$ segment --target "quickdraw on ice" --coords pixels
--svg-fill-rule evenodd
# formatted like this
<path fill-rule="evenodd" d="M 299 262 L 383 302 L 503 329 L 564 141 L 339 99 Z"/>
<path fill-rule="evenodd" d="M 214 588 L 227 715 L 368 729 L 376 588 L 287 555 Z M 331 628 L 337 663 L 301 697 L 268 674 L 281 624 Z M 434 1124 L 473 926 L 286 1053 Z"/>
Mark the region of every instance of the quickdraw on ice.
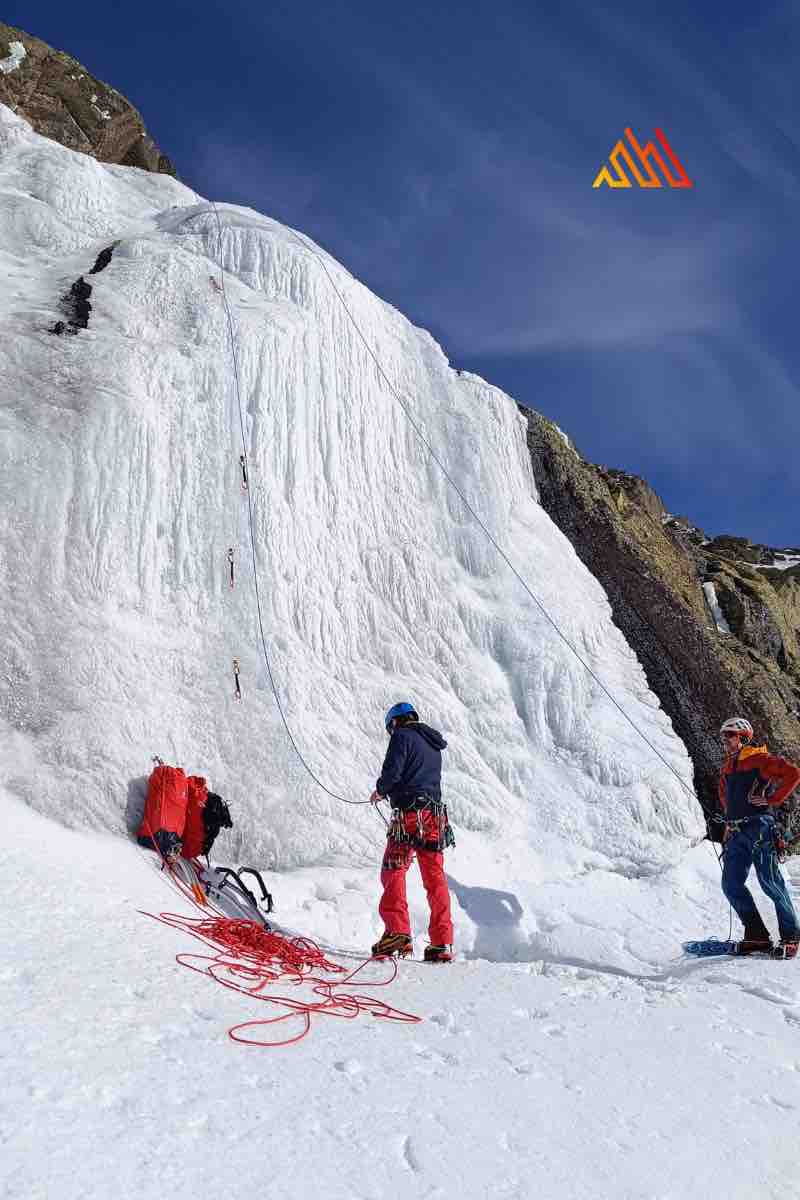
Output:
<path fill-rule="evenodd" d="M 240 702 L 242 698 L 239 675 L 240 673 L 240 666 L 238 658 L 234 658 L 233 661 L 234 683 L 235 689 L 235 698 Z"/>
<path fill-rule="evenodd" d="M 235 586 L 234 565 L 234 551 L 233 547 L 229 547 L 227 554 L 227 560 L 229 564 L 229 585 L 232 590 Z"/>
<path fill-rule="evenodd" d="M 243 491 L 248 491 L 248 480 L 245 456 L 242 454 L 239 459 L 242 473 L 242 479 L 241 486 Z"/>

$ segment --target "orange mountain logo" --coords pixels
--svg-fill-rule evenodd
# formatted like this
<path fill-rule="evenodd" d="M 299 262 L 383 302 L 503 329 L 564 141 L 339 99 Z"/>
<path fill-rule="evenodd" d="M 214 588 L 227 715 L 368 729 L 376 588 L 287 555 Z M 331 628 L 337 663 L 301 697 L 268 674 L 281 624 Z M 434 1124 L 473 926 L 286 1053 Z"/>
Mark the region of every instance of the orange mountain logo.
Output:
<path fill-rule="evenodd" d="M 611 188 L 628 188 L 633 186 L 622 164 L 622 159 L 641 188 L 662 188 L 662 181 L 655 169 L 657 165 L 671 188 L 690 188 L 694 186 L 670 145 L 662 129 L 656 128 L 655 135 L 674 169 L 675 175 L 667 165 L 662 155 L 651 140 L 643 149 L 637 140 L 631 128 L 627 126 L 625 133 L 634 154 L 622 139 L 617 142 L 609 157 L 617 176 L 612 175 L 608 166 L 603 166 L 592 184 L 595 189 L 605 184 Z"/>

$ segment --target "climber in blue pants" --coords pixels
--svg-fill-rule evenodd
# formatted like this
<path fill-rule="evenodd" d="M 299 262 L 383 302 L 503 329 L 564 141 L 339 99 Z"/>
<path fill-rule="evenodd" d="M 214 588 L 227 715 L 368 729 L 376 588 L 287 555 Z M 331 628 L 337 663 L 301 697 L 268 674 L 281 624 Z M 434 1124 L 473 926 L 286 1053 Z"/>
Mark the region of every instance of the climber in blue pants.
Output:
<path fill-rule="evenodd" d="M 796 943 L 800 937 L 796 914 L 782 873 L 779 868 L 775 847 L 775 819 L 771 814 L 747 820 L 743 826 L 730 834 L 725 844 L 722 883 L 723 892 L 747 930 L 769 941 L 769 937 L 746 882 L 751 866 L 755 868 L 757 879 L 762 889 L 775 905 L 781 943 Z"/>
<path fill-rule="evenodd" d="M 725 823 L 723 858 L 722 890 L 744 925 L 744 939 L 737 944 L 737 952 L 745 954 L 772 950 L 771 938 L 746 883 L 750 869 L 754 866 L 760 886 L 775 905 L 783 956 L 796 957 L 800 940 L 800 925 L 778 862 L 775 812 L 800 782 L 800 768 L 783 758 L 769 754 L 766 746 L 750 747 L 754 729 L 746 718 L 734 717 L 725 721 L 720 731 L 726 748 L 726 756 L 719 780 L 719 796 Z"/>

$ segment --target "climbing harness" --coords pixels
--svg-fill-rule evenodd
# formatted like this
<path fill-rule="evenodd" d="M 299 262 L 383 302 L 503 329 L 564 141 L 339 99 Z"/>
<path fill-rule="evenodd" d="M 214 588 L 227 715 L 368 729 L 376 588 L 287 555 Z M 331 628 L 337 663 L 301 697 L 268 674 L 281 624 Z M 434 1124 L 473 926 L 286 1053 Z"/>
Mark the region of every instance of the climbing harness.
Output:
<path fill-rule="evenodd" d="M 390 841 L 413 848 L 440 852 L 455 846 L 455 837 L 448 819 L 447 809 L 443 802 L 423 795 L 417 797 L 404 809 L 392 809 L 387 836 Z"/>

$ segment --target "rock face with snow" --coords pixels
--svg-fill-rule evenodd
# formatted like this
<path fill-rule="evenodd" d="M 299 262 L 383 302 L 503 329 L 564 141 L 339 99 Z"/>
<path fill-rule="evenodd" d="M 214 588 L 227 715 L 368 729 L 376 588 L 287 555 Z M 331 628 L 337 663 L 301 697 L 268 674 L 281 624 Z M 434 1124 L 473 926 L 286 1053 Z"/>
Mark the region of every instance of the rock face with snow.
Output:
<path fill-rule="evenodd" d="M 122 164 L 174 175 L 174 167 L 146 132 L 141 115 L 119 92 L 88 73 L 78 61 L 18 28 L 0 22 L 0 101 L 24 117 L 37 132 L 69 148 L 89 154 L 102 162 Z"/>
<path fill-rule="evenodd" d="M 709 808 L 715 807 L 720 754 L 718 732 L 721 721 L 733 713 L 749 714 L 757 731 L 775 750 L 800 760 L 800 568 L 791 565 L 793 557 L 739 539 L 722 537 L 709 541 L 685 519 L 671 519 L 654 491 L 639 477 L 590 464 L 566 443 L 555 425 L 532 411 L 527 415 L 529 449 L 543 506 L 567 536 L 586 565 L 602 583 L 611 601 L 614 617 L 645 668 L 649 684 L 660 699 L 692 757 L 699 796 Z M 723 620 L 716 621 L 706 597 L 714 594 Z"/>
<path fill-rule="evenodd" d="M 18 766 L 10 785 L 28 803 L 65 821 L 124 831 L 154 753 L 205 776 L 231 805 L 237 825 L 228 849 L 270 866 L 377 862 L 383 829 L 370 808 L 348 806 L 324 791 L 303 768 L 276 709 L 261 642 L 254 582 L 272 677 L 298 749 L 320 782 L 342 799 L 363 800 L 372 789 L 386 747 L 381 715 L 396 699 L 409 697 L 449 741 L 444 782 L 462 865 L 480 853 L 482 878 L 548 880 L 599 867 L 634 875 L 674 861 L 702 828 L 688 757 L 612 618 L 606 596 L 538 502 L 525 443 L 525 423 L 510 398 L 475 376 L 456 376 L 438 345 L 304 238 L 249 209 L 211 206 L 170 178 L 105 165 L 38 137 L 21 118 L 0 106 L 0 252 L 6 284 L 0 298 L 0 519 L 4 557 L 0 609 L 4 648 L 0 716 Z M 558 626 L 557 630 L 505 566 L 419 438 L 422 434 Z M 92 288 L 87 324 L 60 338 L 52 334 L 61 299 L 81 277 Z M 405 410 L 378 373 L 372 354 L 403 396 Z M 236 588 L 229 589 L 228 547 L 235 549 Z M 234 695 L 233 657 L 239 659 L 242 701 Z M 242 491 L 240 456 L 245 453 L 251 488 Z"/>

